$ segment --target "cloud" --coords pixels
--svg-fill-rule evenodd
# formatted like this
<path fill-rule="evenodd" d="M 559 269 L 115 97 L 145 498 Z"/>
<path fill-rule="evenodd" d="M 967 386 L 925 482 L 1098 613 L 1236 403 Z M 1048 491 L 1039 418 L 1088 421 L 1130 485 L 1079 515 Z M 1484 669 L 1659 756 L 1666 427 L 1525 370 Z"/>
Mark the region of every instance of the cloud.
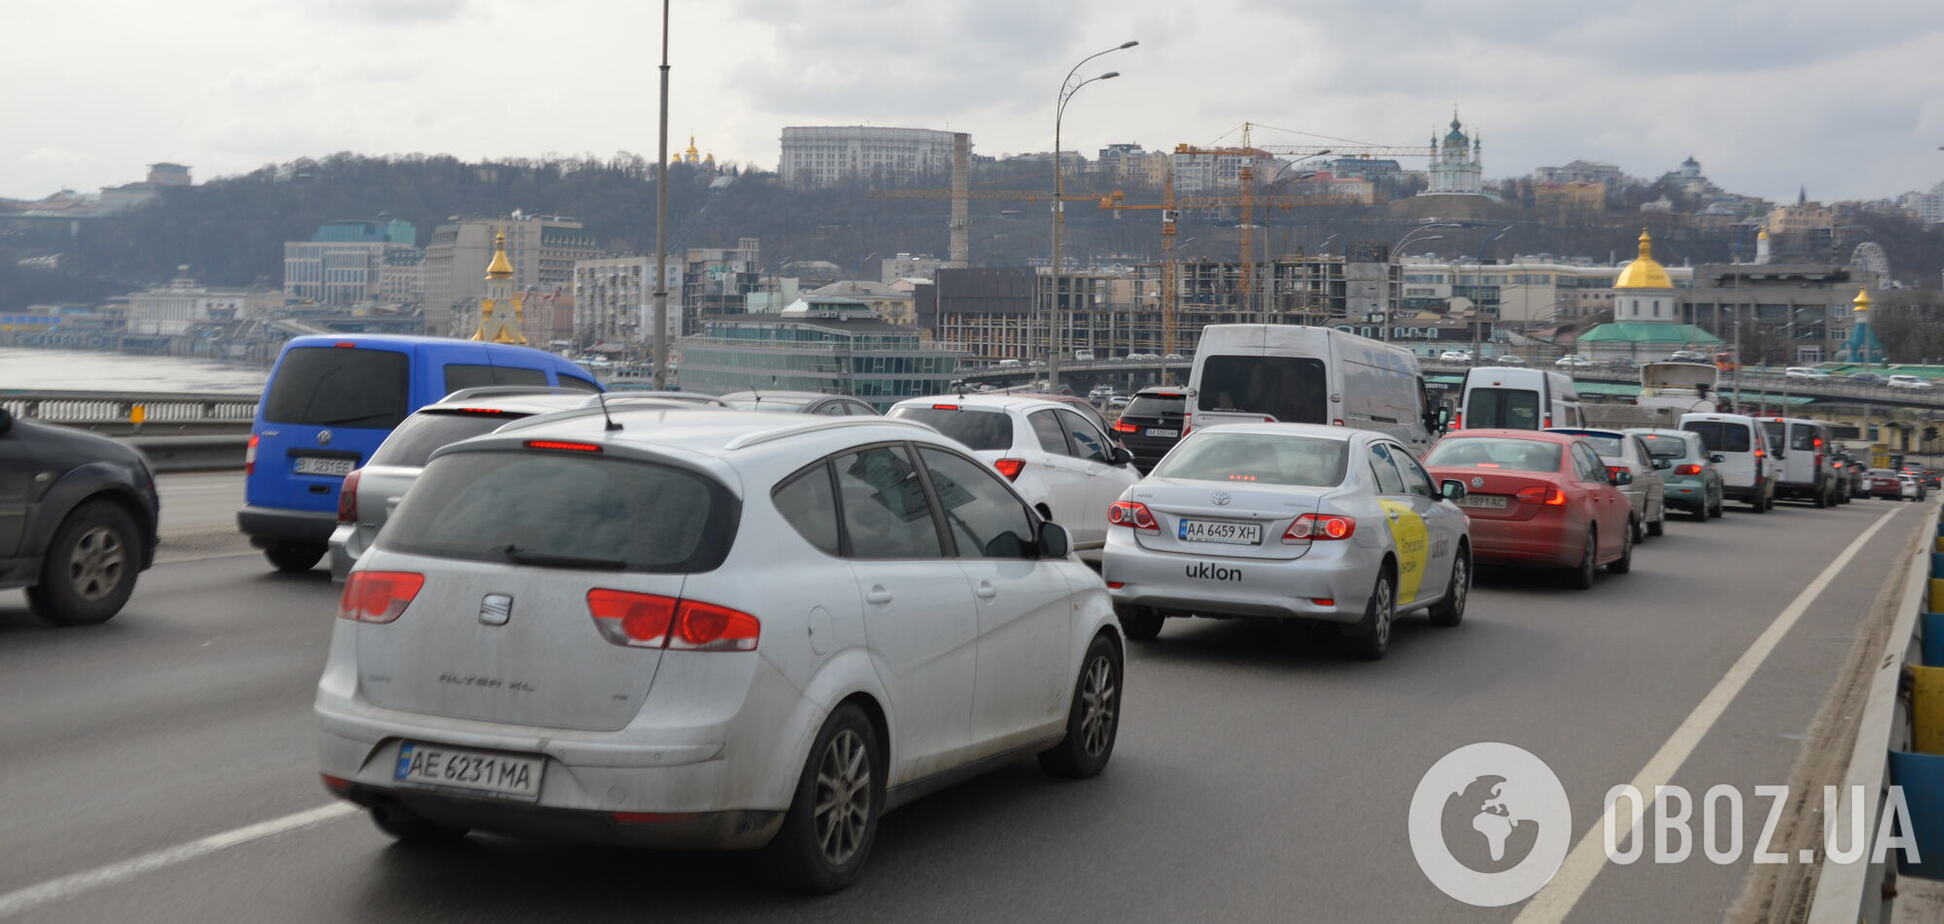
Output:
<path fill-rule="evenodd" d="M 468 0 L 327 0 L 316 8 L 319 15 L 339 17 L 348 15 L 382 24 L 409 25 L 441 22 L 458 18 L 467 11 Z"/>

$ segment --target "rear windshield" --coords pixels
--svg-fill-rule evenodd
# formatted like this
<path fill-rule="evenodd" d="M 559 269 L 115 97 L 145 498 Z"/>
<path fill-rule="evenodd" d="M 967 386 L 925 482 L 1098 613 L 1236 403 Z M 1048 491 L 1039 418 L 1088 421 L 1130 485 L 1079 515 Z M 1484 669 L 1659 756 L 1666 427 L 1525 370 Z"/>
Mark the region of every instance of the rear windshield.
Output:
<path fill-rule="evenodd" d="M 1124 410 L 1124 416 L 1133 417 L 1180 417 L 1186 412 L 1186 400 L 1183 394 L 1150 394 L 1135 396 Z"/>
<path fill-rule="evenodd" d="M 1651 456 L 1658 458 L 1680 459 L 1686 457 L 1688 452 L 1688 442 L 1680 437 L 1661 435 L 1643 434 L 1638 437 L 1646 446 Z"/>
<path fill-rule="evenodd" d="M 1010 449 L 1013 442 L 1013 426 L 1011 418 L 1003 412 L 995 411 L 912 406 L 895 408 L 887 416 L 920 422 L 964 444 L 975 451 Z"/>
<path fill-rule="evenodd" d="M 1327 392 L 1323 363 L 1320 359 L 1267 356 L 1218 355 L 1209 357 L 1202 366 L 1198 402 L 1199 409 L 1205 411 L 1237 411 L 1267 414 L 1282 422 L 1327 423 Z"/>
<path fill-rule="evenodd" d="M 379 544 L 395 551 L 463 560 L 666 573 L 712 571 L 728 553 L 739 517 L 739 503 L 723 485 L 706 476 L 670 466 L 562 451 L 458 452 L 429 463 L 381 534 Z"/>
<path fill-rule="evenodd" d="M 1817 444 L 1819 438 L 1815 427 L 1797 424 L 1791 426 L 1791 439 L 1788 448 L 1795 450 L 1812 451 L 1819 448 Z"/>
<path fill-rule="evenodd" d="M 1752 448 L 1749 428 L 1742 423 L 1717 421 L 1691 421 L 1684 424 L 1682 429 L 1698 434 L 1709 452 L 1748 452 Z"/>
<path fill-rule="evenodd" d="M 1538 393 L 1529 389 L 1487 388 L 1473 388 L 1468 394 L 1464 425 L 1468 428 L 1541 429 Z"/>
<path fill-rule="evenodd" d="M 309 426 L 392 429 L 408 414 L 409 360 L 405 353 L 385 350 L 325 347 L 300 347 L 287 350 L 276 370 L 262 411 L 267 422 Z"/>
<path fill-rule="evenodd" d="M 1562 444 L 1549 441 L 1494 437 L 1472 437 L 1452 436 L 1441 440 L 1424 463 L 1431 467 L 1457 467 L 1553 473 L 1560 469 Z"/>
<path fill-rule="evenodd" d="M 1340 485 L 1344 476 L 1348 445 L 1345 441 L 1293 436 L 1208 432 L 1190 438 L 1165 458 L 1153 473 L 1154 477 L 1321 487 Z"/>
<path fill-rule="evenodd" d="M 1575 433 L 1582 438 L 1600 455 L 1604 457 L 1620 457 L 1625 455 L 1622 437 L 1592 435 L 1581 433 Z"/>
<path fill-rule="evenodd" d="M 546 373 L 537 369 L 479 364 L 468 364 L 455 363 L 444 366 L 444 387 L 447 394 L 466 388 L 500 385 L 548 385 Z"/>
<path fill-rule="evenodd" d="M 443 446 L 492 431 L 505 424 L 526 415 L 509 413 L 492 415 L 423 411 L 408 418 L 390 434 L 370 460 L 371 465 L 422 467 L 433 452 Z"/>
<path fill-rule="evenodd" d="M 1781 447 L 1789 445 L 1784 437 L 1784 424 L 1780 422 L 1770 421 L 1761 422 L 1766 438 L 1766 443 L 1771 447 Z"/>
<path fill-rule="evenodd" d="M 809 403 L 803 400 L 793 400 L 781 398 L 737 398 L 722 400 L 732 409 L 779 412 L 798 412 Z"/>

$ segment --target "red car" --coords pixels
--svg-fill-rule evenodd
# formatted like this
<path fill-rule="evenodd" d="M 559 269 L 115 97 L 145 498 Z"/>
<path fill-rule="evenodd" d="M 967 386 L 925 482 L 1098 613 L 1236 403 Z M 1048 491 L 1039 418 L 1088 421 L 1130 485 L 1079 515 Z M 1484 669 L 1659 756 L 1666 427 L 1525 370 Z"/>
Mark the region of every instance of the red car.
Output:
<path fill-rule="evenodd" d="M 1625 574 L 1630 570 L 1632 549 L 1631 504 L 1618 486 L 1631 482 L 1630 471 L 1608 468 L 1588 442 L 1573 435 L 1528 430 L 1482 429 L 1457 431 L 1444 437 L 1424 461 L 1434 481 L 1458 480 L 1469 492 L 1459 502 L 1470 518 L 1474 558 L 1478 562 L 1569 568 L 1570 585 L 1584 590 L 1593 584 L 1597 568 L 1604 565 L 1611 574 Z"/>

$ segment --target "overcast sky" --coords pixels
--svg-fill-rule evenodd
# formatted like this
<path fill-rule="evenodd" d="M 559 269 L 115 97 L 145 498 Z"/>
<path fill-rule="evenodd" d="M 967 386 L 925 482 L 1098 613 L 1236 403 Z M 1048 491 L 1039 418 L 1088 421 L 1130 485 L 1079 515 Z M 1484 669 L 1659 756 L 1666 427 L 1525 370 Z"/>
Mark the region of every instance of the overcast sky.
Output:
<path fill-rule="evenodd" d="M 1774 198 L 1792 198 L 1800 184 L 1819 200 L 1889 197 L 1944 180 L 1944 31 L 1938 0 L 1231 0 L 716 0 L 674 0 L 671 130 L 678 151 L 691 133 L 720 159 L 776 167 L 781 125 L 866 123 L 969 131 L 979 154 L 1050 150 L 1053 100 L 1060 79 L 1080 57 L 1131 38 L 1143 44 L 1091 64 L 1123 75 L 1086 88 L 1067 110 L 1064 147 L 1089 153 L 1109 142 L 1139 142 L 1153 149 L 1225 139 L 1243 121 L 1381 144 L 1424 144 L 1459 105 L 1465 123 L 1483 134 L 1486 177 L 1506 177 L 1577 158 L 1614 162 L 1634 176 L 1658 176 L 1692 153 L 1724 188 Z M 8 0 L 0 4 L 0 196 L 27 197 L 138 180 L 149 161 L 190 163 L 199 182 L 308 154 L 438 152 L 467 158 L 654 151 L 659 7 L 647 0 Z M 1259 142 L 1301 144 L 1303 136 L 1265 131 Z"/>

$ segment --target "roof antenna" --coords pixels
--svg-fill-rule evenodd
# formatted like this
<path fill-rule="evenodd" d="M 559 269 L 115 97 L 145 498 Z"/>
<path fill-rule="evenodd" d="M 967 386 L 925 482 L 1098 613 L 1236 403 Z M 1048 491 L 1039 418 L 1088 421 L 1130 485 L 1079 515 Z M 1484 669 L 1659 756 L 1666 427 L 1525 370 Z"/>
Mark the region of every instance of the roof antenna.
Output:
<path fill-rule="evenodd" d="M 623 430 L 622 426 L 614 421 L 610 415 L 605 400 L 606 396 L 606 392 L 597 392 L 597 401 L 602 411 L 605 422 L 605 430 L 610 432 Z"/>

